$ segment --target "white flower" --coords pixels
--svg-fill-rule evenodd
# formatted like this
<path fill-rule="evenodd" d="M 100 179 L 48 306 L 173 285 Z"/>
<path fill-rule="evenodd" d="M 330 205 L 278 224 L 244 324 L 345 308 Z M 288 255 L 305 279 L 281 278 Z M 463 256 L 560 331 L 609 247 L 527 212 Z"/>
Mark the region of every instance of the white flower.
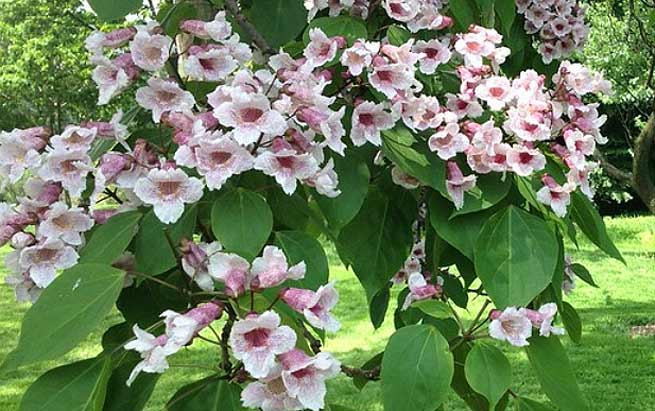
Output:
<path fill-rule="evenodd" d="M 297 187 L 297 181 L 310 178 L 318 172 L 318 164 L 315 158 L 309 153 L 298 154 L 294 149 L 284 148 L 278 151 L 267 150 L 259 154 L 256 159 L 254 164 L 254 168 L 261 171 L 265 174 L 274 177 L 276 181 L 287 195 L 292 195 Z"/>
<path fill-rule="evenodd" d="M 219 242 L 215 241 L 211 243 L 198 243 L 200 244 L 191 243 L 189 253 L 184 255 L 181 261 L 182 267 L 185 273 L 204 291 L 210 291 L 214 290 L 214 284 L 213 279 L 208 270 L 209 257 L 222 250 L 222 246 Z"/>
<path fill-rule="evenodd" d="M 153 206 L 155 214 L 161 222 L 168 224 L 176 222 L 183 215 L 185 203 L 194 203 L 200 200 L 203 194 L 203 185 L 199 179 L 192 177 L 188 177 L 181 169 L 170 169 L 166 170 L 158 169 L 153 169 L 146 176 L 139 179 L 136 183 L 134 191 L 138 198 L 145 203 Z"/>
<path fill-rule="evenodd" d="M 68 126 L 61 135 L 56 135 L 51 138 L 50 143 L 55 149 L 59 148 L 63 149 L 72 150 L 80 149 L 81 150 L 88 150 L 95 139 L 97 135 L 97 129 L 93 128 L 92 129 L 75 126 Z"/>
<path fill-rule="evenodd" d="M 210 38 L 215 41 L 222 41 L 228 38 L 232 33 L 232 28 L 230 23 L 226 19 L 226 15 L 225 11 L 219 11 L 215 16 L 213 21 L 205 23 L 205 29 Z"/>
<path fill-rule="evenodd" d="M 434 134 L 429 139 L 428 144 L 431 151 L 436 151 L 438 156 L 444 161 L 456 156 L 457 153 L 464 152 L 469 146 L 469 140 L 465 135 L 460 132 L 460 128 L 458 122 L 450 122 L 443 126 Z"/>
<path fill-rule="evenodd" d="M 180 347 L 185 346 L 191 342 L 198 330 L 199 324 L 197 320 L 187 315 L 178 313 L 171 310 L 166 310 L 159 316 L 163 319 L 166 329 L 165 333 L 167 337 L 167 345 L 174 345 Z"/>
<path fill-rule="evenodd" d="M 71 245 L 82 245 L 82 240 L 81 233 L 88 231 L 93 227 L 94 221 L 81 208 L 75 207 L 69 208 L 64 202 L 58 202 L 51 205 L 49 209 L 45 212 L 43 220 L 38 227 L 38 235 L 50 239 L 60 239 Z"/>
<path fill-rule="evenodd" d="M 80 197 L 86 186 L 86 177 L 91 170 L 92 172 L 91 160 L 86 150 L 68 150 L 56 148 L 46 153 L 44 165 L 39 171 L 39 176 L 43 179 L 61 183 L 63 187 L 74 197 Z"/>
<path fill-rule="evenodd" d="M 280 295 L 282 300 L 294 310 L 304 315 L 308 322 L 313 326 L 333 333 L 338 331 L 340 327 L 339 323 L 330 312 L 338 303 L 339 295 L 333 283 L 322 286 L 315 292 L 307 289 L 291 288 L 282 291 Z"/>
<path fill-rule="evenodd" d="M 164 334 L 158 337 L 156 337 L 149 333 L 141 329 L 135 324 L 133 329 L 136 339 L 124 345 L 125 350 L 135 350 L 140 354 L 142 361 L 138 363 L 132 371 L 126 383 L 129 387 L 141 372 L 154 373 L 162 373 L 168 369 L 169 365 L 166 359 L 169 356 L 177 352 L 181 347 L 174 344 L 167 344 L 167 336 Z"/>
<path fill-rule="evenodd" d="M 290 396 L 281 377 L 282 367 L 277 363 L 266 377 L 251 383 L 242 391 L 241 396 L 242 402 L 245 407 L 252 408 L 257 408 L 263 411 L 295 411 L 304 410 L 305 408 L 298 400 Z"/>
<path fill-rule="evenodd" d="M 527 339 L 532 336 L 532 323 L 525 313 L 513 307 L 508 307 L 502 312 L 492 312 L 492 320 L 489 326 L 489 333 L 491 337 L 503 341 L 507 341 L 512 345 L 520 347 L 529 345 Z"/>
<path fill-rule="evenodd" d="M 563 328 L 559 327 L 554 327 L 552 323 L 557 312 L 557 305 L 554 303 L 543 304 L 539 309 L 538 312 L 541 316 L 541 322 L 539 326 L 540 335 L 546 337 L 550 336 L 551 334 L 558 335 L 562 335 L 566 332 Z"/>
<path fill-rule="evenodd" d="M 219 190 L 230 177 L 252 169 L 254 165 L 254 159 L 250 152 L 234 141 L 229 135 L 215 139 L 202 139 L 194 150 L 196 162 L 196 167 L 200 175 L 204 176 L 207 186 L 211 190 Z"/>
<path fill-rule="evenodd" d="M 162 69 L 168 60 L 170 55 L 170 51 L 172 44 L 172 39 L 168 36 L 157 34 L 150 34 L 145 31 L 139 31 L 130 44 L 130 49 L 134 63 L 139 67 L 148 71 L 156 71 Z"/>
<path fill-rule="evenodd" d="M 339 182 L 337 173 L 334 170 L 334 161 L 331 157 L 324 167 L 313 176 L 304 181 L 306 185 L 314 187 L 319 194 L 326 196 L 330 198 L 335 198 L 341 194 L 341 192 L 338 188 Z"/>
<path fill-rule="evenodd" d="M 38 151 L 27 142 L 22 139 L 18 130 L 11 132 L 0 132 L 0 175 L 7 177 L 11 183 L 16 183 L 23 175 L 26 170 L 34 169 L 40 165 L 40 157 Z"/>
<path fill-rule="evenodd" d="M 486 102 L 490 109 L 496 111 L 502 110 L 505 106 L 513 97 L 511 82 L 505 77 L 494 76 L 485 80 L 475 88 L 475 93 L 478 98 Z"/>
<path fill-rule="evenodd" d="M 575 185 L 567 182 L 563 186 L 558 184 L 551 176 L 546 175 L 541 178 L 544 185 L 536 194 L 538 200 L 542 203 L 550 206 L 556 215 L 562 218 L 567 214 L 567 207 L 570 202 L 570 193 L 575 190 Z"/>
<path fill-rule="evenodd" d="M 250 265 L 248 261 L 238 255 L 218 252 L 209 255 L 208 273 L 211 277 L 224 283 L 227 295 L 235 297 L 243 293 L 249 285 L 250 275 Z"/>
<path fill-rule="evenodd" d="M 391 171 L 392 181 L 396 184 L 402 187 L 410 190 L 418 188 L 420 185 L 420 181 L 414 177 L 408 174 L 401 170 L 398 166 L 394 166 Z"/>
<path fill-rule="evenodd" d="M 284 369 L 281 374 L 284 384 L 288 391 L 289 395 L 299 400 L 304 407 L 313 411 L 318 411 L 324 407 L 324 400 L 326 392 L 325 380 L 336 377 L 341 369 L 341 364 L 330 354 L 326 352 L 321 352 L 314 357 L 310 357 L 302 351 L 298 349 L 293 349 L 280 357 Z"/>
<path fill-rule="evenodd" d="M 21 274 L 13 274 L 5 277 L 5 284 L 14 288 L 14 291 L 17 302 L 29 302 L 34 303 L 38 299 L 44 288 L 38 287 L 26 272 Z"/>
<path fill-rule="evenodd" d="M 191 110 L 195 104 L 195 99 L 191 93 L 180 88 L 175 82 L 151 77 L 148 81 L 148 85 L 138 89 L 136 93 L 136 100 L 139 105 L 144 108 L 152 111 L 152 118 L 155 123 L 159 123 L 163 113 L 168 112 L 179 112 L 191 114 Z"/>
<path fill-rule="evenodd" d="M 380 44 L 376 42 L 369 42 L 357 41 L 353 46 L 345 50 L 342 55 L 340 61 L 343 66 L 347 67 L 349 72 L 354 76 L 359 76 L 367 68 L 371 65 L 374 54 L 375 55 L 380 51 Z"/>
<path fill-rule="evenodd" d="M 262 256 L 255 259 L 252 264 L 253 287 L 261 289 L 275 287 L 281 284 L 288 279 L 297 280 L 304 278 L 306 270 L 306 266 L 304 261 L 290 267 L 287 261 L 285 254 L 277 246 L 265 246 Z"/>
<path fill-rule="evenodd" d="M 236 91 L 231 96 L 231 101 L 219 105 L 214 112 L 215 116 L 223 126 L 234 128 L 234 137 L 237 142 L 243 145 L 247 145 L 256 142 L 262 133 L 269 136 L 281 136 L 287 130 L 287 123 L 279 112 L 271 109 L 269 100 L 266 96 L 259 94 L 252 94 Z"/>
<path fill-rule="evenodd" d="M 450 39 L 446 38 L 442 40 L 434 39 L 426 42 L 422 40 L 417 41 L 413 49 L 414 52 L 424 55 L 419 60 L 420 65 L 419 66 L 421 72 L 425 74 L 434 74 L 438 66 L 447 63 L 451 58 L 452 54 L 449 47 Z"/>
<path fill-rule="evenodd" d="M 294 331 L 289 326 L 280 326 L 281 321 L 279 315 L 272 311 L 266 311 L 260 315 L 252 314 L 234 324 L 229 339 L 229 344 L 236 359 L 242 361 L 246 370 L 255 378 L 265 378 L 275 366 L 275 356 L 289 351 L 295 346 L 297 337 Z"/>
<path fill-rule="evenodd" d="M 43 288 L 47 287 L 55 278 L 57 270 L 61 270 L 69 268 L 73 266 L 77 263 L 79 257 L 76 251 L 59 239 L 48 239 L 38 244 L 24 248 L 20 253 L 19 264 L 22 269 L 28 272 L 31 278 L 38 287 Z"/>
<path fill-rule="evenodd" d="M 447 191 L 455 205 L 456 209 L 460 209 L 463 207 L 464 199 L 464 193 L 475 187 L 477 179 L 475 175 L 464 176 L 456 162 L 450 161 L 447 164 L 447 176 L 446 185 Z"/>
<path fill-rule="evenodd" d="M 92 73 L 92 78 L 99 90 L 98 105 L 105 105 L 114 97 L 119 94 L 129 86 L 131 81 L 129 75 L 124 68 L 120 67 L 112 61 L 105 57 L 99 57 L 95 59 L 96 66 Z"/>
<path fill-rule="evenodd" d="M 324 32 L 319 28 L 311 28 L 309 34 L 310 42 L 305 48 L 304 55 L 307 60 L 307 64 L 311 67 L 319 67 L 335 59 L 338 47 L 338 42 L 334 39 L 328 38 Z"/>
<path fill-rule="evenodd" d="M 197 46 L 192 46 L 188 53 L 188 56 L 184 64 L 184 70 L 192 80 L 215 82 L 223 80 L 238 67 L 238 63 L 230 54 L 228 49 L 221 47 L 209 47 L 205 48 Z"/>
<path fill-rule="evenodd" d="M 352 127 L 350 136 L 353 143 L 357 146 L 363 146 L 367 141 L 376 146 L 381 146 L 381 131 L 390 129 L 395 125 L 396 119 L 393 114 L 387 112 L 382 104 L 376 104 L 368 101 L 360 104 L 355 108 L 352 118 Z"/>

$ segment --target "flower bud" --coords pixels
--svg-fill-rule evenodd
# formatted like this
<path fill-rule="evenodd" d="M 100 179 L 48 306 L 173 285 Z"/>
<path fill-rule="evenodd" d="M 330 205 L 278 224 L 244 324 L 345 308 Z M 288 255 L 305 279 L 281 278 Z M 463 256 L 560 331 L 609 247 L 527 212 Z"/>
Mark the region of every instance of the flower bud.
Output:
<path fill-rule="evenodd" d="M 36 243 L 36 240 L 33 234 L 27 233 L 21 231 L 14 234 L 11 238 L 11 244 L 12 248 L 17 249 L 22 249 L 26 247 L 30 246 Z"/>
<path fill-rule="evenodd" d="M 127 28 L 123 28 L 117 29 L 105 34 L 102 44 L 105 47 L 112 48 L 116 48 L 121 46 L 125 44 L 133 38 L 138 31 L 133 27 L 129 27 Z"/>
<path fill-rule="evenodd" d="M 63 189 L 60 183 L 48 182 L 43 187 L 36 199 L 37 201 L 45 203 L 48 205 L 52 204 L 58 201 Z"/>
<path fill-rule="evenodd" d="M 209 36 L 206 29 L 206 22 L 199 20 L 185 20 L 180 23 L 180 29 L 186 33 L 191 34 L 197 37 L 202 38 L 208 38 Z"/>
<path fill-rule="evenodd" d="M 92 217 L 97 224 L 102 224 L 106 223 L 108 219 L 117 214 L 118 214 L 118 210 L 114 209 L 108 209 L 104 210 L 94 210 L 92 213 Z"/>

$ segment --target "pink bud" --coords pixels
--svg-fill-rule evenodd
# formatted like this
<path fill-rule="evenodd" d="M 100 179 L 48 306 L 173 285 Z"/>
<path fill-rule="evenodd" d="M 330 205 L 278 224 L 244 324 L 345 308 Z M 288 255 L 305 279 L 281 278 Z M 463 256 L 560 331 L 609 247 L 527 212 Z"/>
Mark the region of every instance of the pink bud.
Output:
<path fill-rule="evenodd" d="M 201 38 L 205 38 L 209 36 L 206 30 L 205 22 L 200 20 L 183 20 L 180 25 L 180 29 L 185 32 Z"/>
<path fill-rule="evenodd" d="M 447 164 L 447 168 L 448 180 L 459 181 L 463 178 L 463 174 L 460 168 L 457 163 L 453 161 L 449 161 Z"/>
<path fill-rule="evenodd" d="M 106 153 L 101 157 L 99 168 L 102 173 L 108 182 L 113 182 L 122 171 L 127 170 L 131 167 L 132 158 L 124 154 L 118 153 Z"/>
<path fill-rule="evenodd" d="M 307 123 L 311 127 L 315 129 L 320 129 L 322 123 L 327 120 L 328 116 L 320 112 L 313 108 L 308 107 L 304 107 L 296 113 L 296 117 L 301 121 Z"/>
<path fill-rule="evenodd" d="M 202 304 L 193 309 L 186 313 L 186 316 L 192 318 L 198 322 L 197 332 L 198 332 L 210 324 L 221 316 L 223 311 L 223 306 L 217 303 L 213 302 Z"/>
<path fill-rule="evenodd" d="M 28 143 L 31 148 L 38 151 L 42 150 L 46 145 L 52 134 L 50 129 L 46 127 L 33 127 L 21 131 L 21 138 Z"/>
<path fill-rule="evenodd" d="M 181 245 L 180 249 L 182 256 L 186 263 L 197 270 L 201 268 L 206 268 L 207 254 L 198 245 L 191 241 L 185 238 L 181 239 Z"/>
<path fill-rule="evenodd" d="M 303 351 L 299 349 L 295 348 L 290 351 L 279 356 L 279 360 L 285 369 L 294 369 L 302 366 L 308 362 L 311 358 Z"/>
<path fill-rule="evenodd" d="M 272 143 L 271 146 L 272 151 L 276 153 L 285 150 L 292 150 L 293 148 L 290 143 L 285 140 L 282 138 L 275 138 Z"/>
<path fill-rule="evenodd" d="M 114 138 L 115 132 L 114 125 L 108 122 L 92 121 L 87 121 L 89 122 L 82 123 L 81 126 L 87 128 L 91 129 L 95 128 L 97 131 L 97 135 L 100 137 Z"/>
<path fill-rule="evenodd" d="M 133 27 L 128 28 L 122 28 L 114 30 L 106 34 L 103 42 L 103 46 L 110 48 L 116 48 L 122 46 L 133 38 L 138 31 Z"/>
<path fill-rule="evenodd" d="M 133 61 L 131 53 L 123 53 L 115 58 L 113 61 L 114 64 L 124 70 L 130 80 L 135 80 L 139 76 L 140 70 Z"/>
<path fill-rule="evenodd" d="M 6 244 L 17 232 L 17 231 L 14 226 L 9 225 L 5 225 L 0 227 L 0 246 L 2 246 Z"/>
<path fill-rule="evenodd" d="M 288 288 L 280 292 L 280 298 L 291 308 L 295 311 L 302 313 L 304 309 L 308 308 L 311 304 L 315 294 L 313 291 L 305 289 L 293 288 Z"/>
<path fill-rule="evenodd" d="M 40 202 L 43 202 L 49 205 L 59 200 L 59 198 L 63 190 L 60 183 L 51 182 L 46 183 L 37 197 L 36 200 Z"/>
<path fill-rule="evenodd" d="M 441 24 L 436 27 L 436 30 L 439 30 L 444 29 L 450 27 L 454 24 L 454 20 L 451 17 L 447 16 L 442 16 L 442 20 Z"/>
<path fill-rule="evenodd" d="M 331 70 L 325 69 L 318 73 L 316 77 L 321 78 L 327 81 L 331 81 L 333 77 L 333 74 Z"/>
<path fill-rule="evenodd" d="M 203 125 L 206 129 L 211 130 L 216 129 L 219 125 L 219 123 L 217 119 L 212 112 L 202 112 L 204 113 L 199 113 L 196 117 L 202 121 Z"/>
<path fill-rule="evenodd" d="M 547 174 L 544 174 L 541 179 L 543 184 L 549 188 L 551 189 L 559 187 L 558 186 L 558 185 L 554 178 Z"/>
<path fill-rule="evenodd" d="M 94 210 L 92 213 L 92 217 L 97 224 L 103 224 L 107 222 L 111 217 L 117 214 L 118 214 L 118 210 L 114 209 L 108 209 L 104 210 Z"/>
<path fill-rule="evenodd" d="M 373 58 L 372 65 L 375 66 L 387 65 L 387 60 L 381 56 L 377 56 Z"/>
<path fill-rule="evenodd" d="M 337 47 L 340 49 L 347 47 L 347 42 L 345 37 L 341 36 L 336 36 L 331 39 L 337 43 Z"/>
<path fill-rule="evenodd" d="M 176 112 L 167 112 L 162 115 L 161 120 L 164 124 L 177 130 L 191 130 L 193 127 L 193 118 L 189 116 L 182 113 Z"/>
<path fill-rule="evenodd" d="M 491 320 L 495 320 L 501 317 L 502 311 L 497 309 L 495 309 L 490 311 L 489 317 Z"/>

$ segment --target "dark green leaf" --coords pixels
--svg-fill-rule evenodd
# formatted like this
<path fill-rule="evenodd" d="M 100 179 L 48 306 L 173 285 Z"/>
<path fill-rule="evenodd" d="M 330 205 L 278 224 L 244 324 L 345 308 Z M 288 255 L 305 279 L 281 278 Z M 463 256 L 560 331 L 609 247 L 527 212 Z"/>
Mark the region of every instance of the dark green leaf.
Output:
<path fill-rule="evenodd" d="M 181 1 L 174 4 L 167 3 L 163 3 L 157 15 L 157 19 L 167 35 L 173 37 L 180 32 L 180 25 L 183 20 L 197 19 L 197 10 L 193 3 Z"/>
<path fill-rule="evenodd" d="M 413 241 L 411 228 L 412 218 L 407 215 L 407 210 L 415 210 L 416 206 L 408 194 L 387 196 L 380 189 L 372 188 L 369 192 L 363 206 L 358 214 L 347 226 L 343 228 L 338 238 L 338 245 L 339 253 L 351 264 L 359 280 L 365 288 L 369 302 L 379 290 L 383 288 L 393 275 L 403 264 L 409 253 Z"/>
<path fill-rule="evenodd" d="M 276 243 L 284 252 L 288 259 L 290 264 L 296 264 L 304 260 L 306 267 L 306 274 L 304 279 L 298 281 L 301 287 L 314 290 L 327 283 L 329 275 L 329 268 L 328 261 L 322 246 L 316 239 L 303 232 L 297 231 L 281 231 L 275 233 Z"/>
<path fill-rule="evenodd" d="M 304 8 L 302 0 L 268 0 L 264 1 L 255 1 L 250 11 L 250 20 L 253 24 L 267 41 L 272 48 L 276 49 L 297 37 L 297 35 L 301 33 L 306 24 L 307 16 L 307 10 Z"/>
<path fill-rule="evenodd" d="M 535 336 L 529 340 L 530 344 L 526 349 L 529 360 L 545 393 L 552 402 L 563 411 L 589 411 L 590 409 L 578 386 L 575 375 L 566 353 L 558 337 L 552 335 L 548 337 Z"/>
<path fill-rule="evenodd" d="M 435 328 L 429 325 L 412 325 L 400 329 L 393 334 L 389 340 L 383 357 L 381 374 L 382 384 L 382 397 L 385 411 L 433 411 L 446 399 L 453 375 L 454 367 L 453 358 L 446 340 Z"/>
<path fill-rule="evenodd" d="M 350 46 L 358 39 L 367 39 L 368 35 L 366 27 L 360 19 L 348 16 L 339 16 L 337 17 L 323 17 L 312 20 L 303 35 L 303 40 L 307 45 L 309 42 L 309 31 L 313 28 L 320 28 L 328 37 L 339 36 L 344 36 Z"/>
<path fill-rule="evenodd" d="M 467 32 L 470 25 L 479 23 L 479 14 L 474 0 L 450 0 L 448 4 L 449 5 L 450 13 L 454 19 L 455 25 L 459 28 L 458 32 Z"/>
<path fill-rule="evenodd" d="M 511 187 L 511 180 L 509 177 L 500 175 L 495 173 L 490 173 L 478 177 L 476 188 L 465 193 L 465 199 L 462 209 L 452 211 L 451 218 L 461 215 L 473 213 L 490 208 L 506 197 Z"/>
<path fill-rule="evenodd" d="M 69 364 L 52 369 L 39 377 L 28 389 L 21 400 L 20 411 L 94 411 L 102 409 L 102 404 L 104 403 L 107 384 L 111 371 L 111 363 L 107 357 L 89 359 Z"/>
<path fill-rule="evenodd" d="M 495 407 L 507 391 L 511 383 L 511 365 L 503 353 L 494 346 L 482 343 L 476 343 L 468 354 L 465 364 L 465 373 L 467 381 L 474 390 L 487 398 L 491 408 Z"/>
<path fill-rule="evenodd" d="M 134 12 L 143 6 L 143 0 L 88 0 L 88 2 L 91 7 L 96 13 L 101 20 L 109 21 L 118 20 L 133 12 Z"/>
<path fill-rule="evenodd" d="M 560 314 L 567 333 L 571 340 L 579 344 L 582 336 L 582 325 L 581 320 L 577 312 L 573 306 L 567 302 L 563 302 L 562 309 Z"/>
<path fill-rule="evenodd" d="M 379 329 L 382 325 L 385 319 L 389 304 L 390 300 L 390 290 L 392 283 L 390 282 L 383 288 L 375 294 L 370 303 L 369 310 L 369 314 L 371 322 L 375 329 Z"/>
<path fill-rule="evenodd" d="M 217 238 L 228 251 L 235 252 L 250 260 L 257 256 L 267 240 L 272 230 L 273 222 L 272 212 L 265 199 L 259 194 L 240 188 L 228 192 L 217 199 L 212 208 L 211 217 L 212 229 Z"/>
<path fill-rule="evenodd" d="M 240 397 L 241 388 L 237 385 L 224 380 L 220 380 L 215 377 L 209 377 L 185 386 L 178 390 L 166 405 L 166 411 L 245 411 L 246 409 L 242 407 Z"/>
<path fill-rule="evenodd" d="M 55 359 L 71 350 L 99 325 L 112 308 L 124 284 L 124 272 L 106 265 L 94 264 L 80 264 L 63 272 L 43 293 L 37 301 L 24 316 L 18 345 L 5 359 L 1 368 L 5 370 L 14 369 L 20 366 L 46 360 Z"/>
<path fill-rule="evenodd" d="M 495 0 L 495 10 L 502 26 L 502 33 L 506 35 L 510 34 L 515 20 L 517 15 L 516 10 L 516 5 L 515 0 Z"/>
<path fill-rule="evenodd" d="M 137 211 L 118 214 L 112 217 L 105 223 L 96 228 L 88 242 L 80 252 L 80 263 L 93 263 L 112 264 L 126 250 L 132 239 L 138 230 L 138 224 L 143 214 Z"/>
<path fill-rule="evenodd" d="M 406 29 L 396 24 L 390 26 L 387 30 L 387 36 L 391 45 L 398 46 L 406 43 L 412 36 L 410 32 Z"/>
<path fill-rule="evenodd" d="M 382 361 L 384 353 L 385 352 L 381 352 L 376 355 L 370 359 L 360 367 L 362 370 L 369 371 L 381 366 Z M 369 379 L 361 376 L 357 376 L 353 378 L 353 384 L 361 391 L 370 381 Z"/>
<path fill-rule="evenodd" d="M 490 297 L 500 310 L 508 306 L 525 306 L 551 283 L 560 252 L 556 236 L 546 222 L 514 206 L 510 206 L 492 217 L 485 225 L 477 240 L 475 251 L 475 269 Z"/>
<path fill-rule="evenodd" d="M 577 263 L 571 264 L 571 268 L 575 275 L 588 284 L 594 287 L 598 288 L 598 286 L 593 279 L 593 278 L 589 271 L 582 265 Z"/>
<path fill-rule="evenodd" d="M 131 352 L 112 373 L 107 386 L 107 393 L 102 411 L 139 411 L 143 410 L 151 395 L 161 374 L 141 373 L 129 387 L 125 384 L 137 363 L 141 361 L 141 357 Z"/>
<path fill-rule="evenodd" d="M 575 222 L 589 239 L 609 256 L 625 263 L 624 259 L 607 233 L 603 219 L 589 199 L 579 192 L 574 192 L 571 196 L 572 207 L 571 210 L 572 217 Z"/>

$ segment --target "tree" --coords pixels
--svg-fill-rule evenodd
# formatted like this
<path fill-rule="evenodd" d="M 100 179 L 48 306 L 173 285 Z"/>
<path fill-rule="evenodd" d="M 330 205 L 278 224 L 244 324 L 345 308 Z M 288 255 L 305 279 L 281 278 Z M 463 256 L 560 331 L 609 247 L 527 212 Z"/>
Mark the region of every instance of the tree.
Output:
<path fill-rule="evenodd" d="M 45 372 L 25 393 L 20 409 L 143 409 L 160 374 L 170 367 L 168 359 L 200 339 L 212 344 L 221 360 L 198 365 L 211 371 L 207 377 L 180 387 L 167 404 L 167 410 L 241 409 L 286 410 L 348 408 L 325 403 L 326 381 L 343 372 L 357 386 L 380 382 L 385 411 L 435 411 L 451 389 L 474 410 L 504 410 L 512 403 L 522 409 L 549 409 L 512 389 L 511 362 L 486 339 L 495 339 L 524 349 L 548 399 L 563 411 L 589 410 L 559 337 L 566 332 L 577 343 L 582 333 L 579 316 L 565 298 L 576 276 L 594 286 L 591 273 L 565 256 L 564 239 L 575 242 L 579 231 L 611 257 L 623 261 L 590 199 L 591 155 L 604 138 L 594 96 L 610 91 L 602 75 L 565 59 L 583 44 L 587 30 L 580 7 L 509 1 L 422 1 L 402 0 L 335 2 L 289 0 L 224 2 L 186 1 L 142 4 L 140 0 L 94 0 L 89 3 L 101 18 L 113 21 L 129 15 L 134 24 L 91 33 L 87 39 L 100 106 L 123 96 L 129 104 L 106 121 L 87 121 L 55 131 L 39 126 L 0 134 L 0 172 L 4 181 L 25 183 L 25 196 L 0 205 L 0 240 L 14 248 L 7 260 L 17 297 L 34 303 L 24 318 L 18 346 L 4 359 L 0 372 L 59 357 L 78 345 L 115 306 L 125 321 L 104 331 L 101 355 Z M 393 308 L 395 330 L 384 352 L 360 367 L 345 365 L 323 349 L 323 338 L 341 327 L 331 310 L 338 302 L 337 287 L 329 281 L 329 264 L 319 237 L 331 242 L 361 283 L 373 327 L 379 327 Z M 469 294 L 485 300 L 473 321 L 463 321 L 457 312 L 470 308 Z M 402 288 L 397 302 L 390 301 L 394 284 Z"/>

